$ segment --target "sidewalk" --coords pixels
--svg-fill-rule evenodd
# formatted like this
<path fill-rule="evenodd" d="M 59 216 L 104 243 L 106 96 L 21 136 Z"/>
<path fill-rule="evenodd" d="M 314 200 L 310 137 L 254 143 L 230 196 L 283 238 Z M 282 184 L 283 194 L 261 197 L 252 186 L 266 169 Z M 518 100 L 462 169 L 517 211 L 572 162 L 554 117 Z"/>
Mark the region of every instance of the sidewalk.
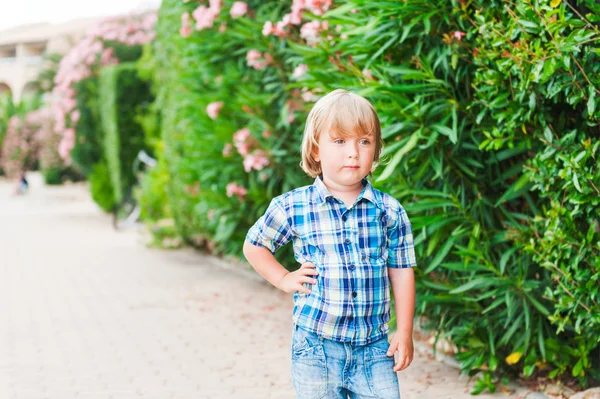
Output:
<path fill-rule="evenodd" d="M 55 188 L 43 187 L 39 179 L 32 178 L 32 191 L 25 197 L 12 197 L 13 186 L 0 181 L 0 399 L 77 398 L 175 398 L 179 399 L 228 398 L 295 398 L 290 379 L 290 352 L 292 297 L 274 289 L 251 273 L 228 267 L 226 262 L 191 250 L 163 251 L 144 247 L 138 232 L 113 232 L 109 217 L 101 213 L 91 201 L 83 184 Z M 399 375 L 403 399 L 471 398 L 470 386 L 455 368 L 432 359 L 423 346 L 418 346 L 413 364 Z M 518 388 L 514 391 L 483 395 L 478 398 L 525 398 L 530 391 Z"/>

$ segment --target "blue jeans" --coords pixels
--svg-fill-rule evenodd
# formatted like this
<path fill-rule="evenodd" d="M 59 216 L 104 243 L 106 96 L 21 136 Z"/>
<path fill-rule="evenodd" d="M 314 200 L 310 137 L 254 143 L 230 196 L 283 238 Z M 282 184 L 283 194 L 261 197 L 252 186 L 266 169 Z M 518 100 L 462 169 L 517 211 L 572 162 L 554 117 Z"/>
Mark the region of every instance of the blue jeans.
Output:
<path fill-rule="evenodd" d="M 389 344 L 386 337 L 365 346 L 355 346 L 348 343 L 342 343 L 322 338 L 295 325 L 292 342 L 292 380 L 298 399 L 368 399 L 400 399 L 399 382 L 396 374 L 393 370 L 394 358 L 386 355 Z"/>

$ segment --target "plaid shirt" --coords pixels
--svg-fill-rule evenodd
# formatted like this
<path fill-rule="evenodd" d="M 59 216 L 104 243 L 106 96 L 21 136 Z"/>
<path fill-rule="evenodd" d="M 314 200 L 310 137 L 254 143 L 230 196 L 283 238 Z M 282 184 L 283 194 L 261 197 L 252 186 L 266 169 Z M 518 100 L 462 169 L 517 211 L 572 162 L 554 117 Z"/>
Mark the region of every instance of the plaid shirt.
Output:
<path fill-rule="evenodd" d="M 313 185 L 299 188 L 274 198 L 265 213 L 248 232 L 246 240 L 254 245 L 267 248 L 273 253 L 292 239 L 295 258 L 299 263 L 313 262 L 318 273 L 316 284 L 307 286 L 312 290 L 310 294 L 295 293 L 293 320 L 295 324 L 322 337 L 340 342 L 349 342 L 354 345 L 365 345 L 386 336 L 389 330 L 388 322 L 390 318 L 390 286 L 387 268 L 407 268 L 416 266 L 412 229 L 406 213 L 400 203 L 392 197 L 373 188 L 367 179 L 362 180 L 364 187 L 353 206 L 348 210 L 343 202 L 333 197 L 319 177 Z"/>

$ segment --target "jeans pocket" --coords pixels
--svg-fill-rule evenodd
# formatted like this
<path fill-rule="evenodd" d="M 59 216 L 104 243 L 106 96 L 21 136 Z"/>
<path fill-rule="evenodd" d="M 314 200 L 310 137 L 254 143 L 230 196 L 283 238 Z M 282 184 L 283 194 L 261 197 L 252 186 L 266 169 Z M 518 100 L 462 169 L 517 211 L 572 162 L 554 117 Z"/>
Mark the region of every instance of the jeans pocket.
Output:
<path fill-rule="evenodd" d="M 386 343 L 379 342 L 367 348 L 365 361 L 367 378 L 370 390 L 377 398 L 384 399 L 400 399 L 399 384 L 397 374 L 393 371 L 394 363 L 394 356 L 387 356 L 387 340 L 380 340 Z M 382 346 L 386 346 L 385 350 Z"/>
<path fill-rule="evenodd" d="M 298 399 L 321 399 L 325 397 L 327 393 L 327 369 L 324 351 L 322 343 L 318 340 L 309 335 L 307 336 L 295 337 L 292 349 L 292 382 Z"/>

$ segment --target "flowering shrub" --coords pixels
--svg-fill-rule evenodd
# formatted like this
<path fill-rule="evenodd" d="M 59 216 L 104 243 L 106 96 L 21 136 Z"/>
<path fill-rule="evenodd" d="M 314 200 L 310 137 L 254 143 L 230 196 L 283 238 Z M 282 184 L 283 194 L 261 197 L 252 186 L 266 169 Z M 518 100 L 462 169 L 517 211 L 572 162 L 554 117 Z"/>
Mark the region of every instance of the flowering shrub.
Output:
<path fill-rule="evenodd" d="M 91 28 L 83 39 L 64 56 L 60 62 L 58 71 L 55 77 L 55 86 L 52 92 L 54 102 L 52 108 L 55 121 L 55 131 L 62 136 L 59 146 L 59 153 L 67 162 L 71 162 L 71 151 L 76 147 L 77 141 L 78 126 L 83 113 L 90 114 L 89 110 L 81 109 L 89 107 L 83 99 L 95 98 L 96 94 L 95 85 L 90 82 L 86 85 L 84 80 L 96 77 L 100 68 L 104 66 L 117 64 L 120 60 L 131 61 L 131 52 L 121 52 L 126 57 L 119 57 L 118 50 L 124 47 L 136 47 L 150 42 L 155 37 L 153 28 L 157 18 L 156 14 L 150 13 L 141 16 L 135 15 L 124 17 L 110 18 Z M 79 157 L 82 165 L 99 161 L 99 156 L 89 157 L 87 152 Z M 91 140 L 94 147 L 100 148 L 98 138 L 88 137 L 82 136 L 81 144 Z M 78 96 L 83 90 L 85 95 L 78 101 Z M 97 121 L 90 121 L 92 125 L 97 125 Z M 139 57 L 140 52 L 138 50 L 135 58 Z M 89 170 L 88 166 L 82 168 Z"/>
<path fill-rule="evenodd" d="M 17 177 L 21 173 L 29 169 L 33 169 L 39 158 L 40 145 L 41 141 L 39 136 L 44 133 L 42 127 L 47 120 L 47 109 L 38 109 L 27 113 L 23 116 L 19 115 L 14 115 L 9 119 L 6 134 L 0 155 L 0 165 L 7 177 Z"/>
<path fill-rule="evenodd" d="M 155 80 L 159 85 L 164 150 L 169 176 L 167 190 L 177 229 L 188 241 L 196 235 L 211 236 L 218 252 L 240 255 L 245 231 L 265 209 L 271 197 L 311 182 L 299 169 L 299 146 L 307 110 L 324 93 L 340 86 L 367 96 L 379 112 L 385 143 L 382 165 L 375 171 L 374 184 L 400 199 L 411 218 L 418 255 L 418 313 L 425 316 L 426 326 L 449 338 L 457 348 L 457 357 L 465 373 L 480 375 L 474 392 L 493 391 L 500 375 L 545 376 L 572 375 L 583 385 L 598 377 L 592 354 L 598 347 L 599 310 L 597 189 L 600 185 L 594 141 L 597 124 L 596 23 L 600 9 L 592 0 L 536 4 L 495 1 L 448 2 L 318 1 L 248 1 L 241 17 L 230 2 L 210 2 L 210 6 L 164 0 L 155 44 Z M 290 268 L 296 267 L 288 248 L 279 258 Z"/>

